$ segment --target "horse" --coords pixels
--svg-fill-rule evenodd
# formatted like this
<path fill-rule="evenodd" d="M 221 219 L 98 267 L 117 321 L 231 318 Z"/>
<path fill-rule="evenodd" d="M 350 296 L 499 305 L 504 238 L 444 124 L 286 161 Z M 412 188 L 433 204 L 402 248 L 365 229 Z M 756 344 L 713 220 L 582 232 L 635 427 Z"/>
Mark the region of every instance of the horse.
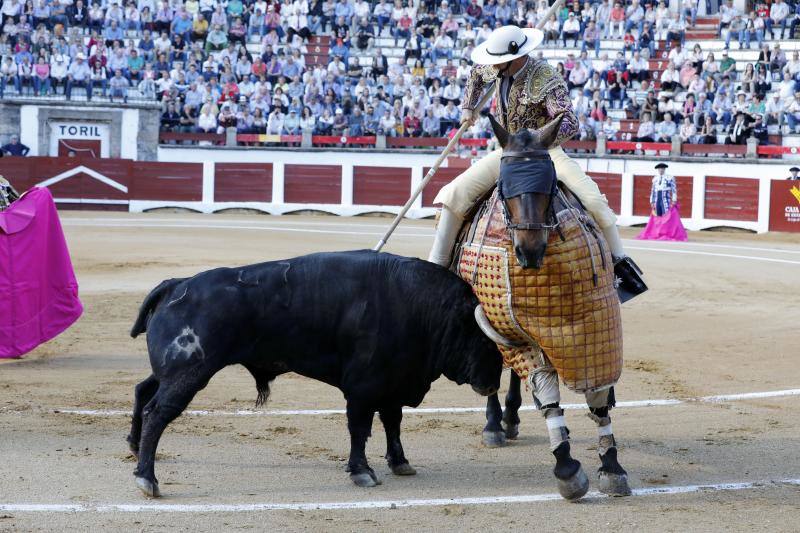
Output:
<path fill-rule="evenodd" d="M 488 193 L 466 220 L 455 248 L 452 268 L 472 286 L 482 304 L 475 309 L 477 322 L 503 353 L 505 365 L 512 367 L 511 382 L 503 414 L 497 394 L 488 399 L 483 440 L 488 446 L 497 446 L 518 436 L 521 378 L 527 377 L 536 407 L 544 414 L 555 462 L 554 473 L 560 494 L 567 500 L 577 500 L 588 492 L 589 482 L 580 462 L 570 456 L 569 434 L 560 405 L 559 377 L 572 390 L 585 393 L 591 417 L 597 424 L 599 443 L 598 489 L 614 497 L 631 495 L 625 469 L 619 464 L 609 411 L 615 404 L 614 387 L 622 370 L 621 321 L 611 254 L 599 228 L 575 196 L 558 179 L 547 149 L 555 142 L 563 114 L 538 130 L 523 129 L 512 136 L 490 115 L 493 130 L 503 150 L 497 187 Z M 578 322 L 567 321 L 577 316 Z"/>

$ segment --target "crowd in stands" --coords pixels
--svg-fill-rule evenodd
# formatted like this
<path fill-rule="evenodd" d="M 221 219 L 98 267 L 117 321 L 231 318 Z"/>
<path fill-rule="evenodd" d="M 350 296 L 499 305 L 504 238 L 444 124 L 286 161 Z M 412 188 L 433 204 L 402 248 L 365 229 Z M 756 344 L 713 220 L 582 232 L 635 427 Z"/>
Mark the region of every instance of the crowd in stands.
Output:
<path fill-rule="evenodd" d="M 432 0 L 280 0 L 2 0 L 0 15 L 0 98 L 14 90 L 15 94 L 75 98 L 105 98 L 122 103 L 133 98 L 156 101 L 162 106 L 162 128 L 180 132 L 221 132 L 233 126 L 242 133 L 350 135 L 443 136 L 458 125 L 464 85 L 470 71 L 469 53 L 497 27 L 506 24 L 532 26 L 542 21 L 549 7 L 548 0 L 462 0 L 455 2 Z M 720 7 L 719 37 L 730 47 L 748 48 L 755 42 L 760 50 L 758 60 L 739 73 L 735 61 L 725 50 L 719 58 L 698 44 L 685 51 L 686 31 L 696 23 L 698 0 L 683 0 L 680 13 L 671 13 L 663 0 L 573 1 L 544 23 L 546 43 L 569 47 L 567 59 L 555 65 L 568 84 L 581 125 L 580 138 L 619 137 L 618 127 L 608 111 L 615 108 L 640 121 L 635 140 L 669 140 L 675 133 L 688 142 L 716 142 L 717 134 L 726 136 L 726 142 L 739 143 L 752 134 L 766 141 L 768 124 L 800 131 L 800 59 L 795 51 L 787 58 L 778 41 L 794 37 L 800 18 L 800 2 L 789 4 L 781 0 L 742 14 L 728 0 Z M 669 43 L 668 67 L 654 76 L 647 63 L 661 40 Z M 308 64 L 307 53 L 318 44 L 314 36 L 330 36 L 328 63 Z M 378 39 L 391 41 L 405 52 L 396 60 L 383 54 Z M 482 115 L 466 136 L 488 136 L 488 119 Z M 610 57 L 601 44 L 608 39 L 622 40 L 622 49 Z"/>

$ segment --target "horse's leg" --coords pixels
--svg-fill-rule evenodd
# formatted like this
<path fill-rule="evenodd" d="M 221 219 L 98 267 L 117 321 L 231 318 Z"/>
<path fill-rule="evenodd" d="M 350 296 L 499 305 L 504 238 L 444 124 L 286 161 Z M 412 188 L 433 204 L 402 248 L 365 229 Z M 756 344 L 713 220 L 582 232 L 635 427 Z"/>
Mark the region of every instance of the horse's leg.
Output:
<path fill-rule="evenodd" d="M 538 409 L 542 411 L 546 421 L 551 449 L 557 461 L 553 471 L 557 481 L 559 493 L 567 500 L 576 500 L 585 495 L 589 487 L 589 481 L 579 462 L 571 457 L 570 452 L 569 433 L 564 420 L 564 411 L 560 406 L 560 395 L 557 372 L 551 367 L 537 370 L 533 377 L 534 395 L 534 400 Z"/>
<path fill-rule="evenodd" d="M 126 440 L 132 453 L 136 456 L 139 451 L 142 426 L 142 411 L 147 404 L 157 392 L 159 384 L 154 376 L 151 375 L 136 386 L 131 426 L 130 432 Z"/>
<path fill-rule="evenodd" d="M 416 474 L 416 470 L 411 466 L 405 456 L 400 437 L 400 430 L 402 418 L 402 406 L 397 406 L 386 409 L 381 409 L 379 412 L 380 418 L 385 430 L 387 443 L 387 449 L 386 458 L 389 466 L 395 475 L 412 475 Z"/>
<path fill-rule="evenodd" d="M 519 427 L 520 421 L 518 413 L 522 402 L 521 393 L 521 384 L 519 376 L 512 369 L 510 377 L 509 389 L 505 399 L 505 409 L 503 415 L 503 425 L 506 438 L 511 439 L 516 439 L 519 433 Z"/>
<path fill-rule="evenodd" d="M 506 444 L 506 438 L 501 423 L 503 415 L 502 409 L 497 392 L 487 398 L 486 417 L 487 423 L 482 432 L 482 441 L 485 446 L 492 448 L 501 447 Z"/>
<path fill-rule="evenodd" d="M 614 496 L 627 496 L 631 494 L 631 490 L 628 484 L 627 473 L 618 461 L 616 442 L 612 431 L 611 420 L 608 412 L 615 405 L 614 389 L 612 388 L 593 393 L 586 393 L 586 398 L 590 411 L 589 417 L 596 422 L 599 436 L 598 451 L 601 462 L 601 466 L 598 471 L 599 490 L 606 494 Z"/>

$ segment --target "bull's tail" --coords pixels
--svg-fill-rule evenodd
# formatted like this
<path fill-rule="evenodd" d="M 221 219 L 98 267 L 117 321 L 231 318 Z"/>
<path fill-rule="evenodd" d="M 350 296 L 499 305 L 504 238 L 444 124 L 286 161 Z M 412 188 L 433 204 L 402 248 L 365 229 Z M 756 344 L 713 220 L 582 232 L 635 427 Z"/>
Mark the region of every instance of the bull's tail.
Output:
<path fill-rule="evenodd" d="M 135 338 L 140 334 L 146 331 L 148 322 L 150 317 L 165 296 L 178 284 L 184 281 L 187 278 L 175 278 L 163 281 L 147 295 L 140 308 L 139 313 L 130 333 L 131 337 Z"/>

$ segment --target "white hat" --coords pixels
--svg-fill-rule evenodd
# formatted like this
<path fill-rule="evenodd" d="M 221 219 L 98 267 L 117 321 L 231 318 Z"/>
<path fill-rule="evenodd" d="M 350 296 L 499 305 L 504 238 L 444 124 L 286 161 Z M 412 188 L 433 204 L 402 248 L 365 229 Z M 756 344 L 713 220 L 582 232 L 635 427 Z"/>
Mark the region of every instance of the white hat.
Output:
<path fill-rule="evenodd" d="M 85 59 L 85 57 L 83 53 L 79 52 L 76 56 L 76 59 L 81 59 L 81 60 Z"/>
<path fill-rule="evenodd" d="M 543 42 L 544 36 L 543 31 L 533 28 L 521 28 L 509 25 L 498 28 L 489 35 L 488 39 L 476 47 L 471 54 L 471 59 L 474 63 L 484 65 L 494 65 L 504 63 L 527 55 Z"/>

